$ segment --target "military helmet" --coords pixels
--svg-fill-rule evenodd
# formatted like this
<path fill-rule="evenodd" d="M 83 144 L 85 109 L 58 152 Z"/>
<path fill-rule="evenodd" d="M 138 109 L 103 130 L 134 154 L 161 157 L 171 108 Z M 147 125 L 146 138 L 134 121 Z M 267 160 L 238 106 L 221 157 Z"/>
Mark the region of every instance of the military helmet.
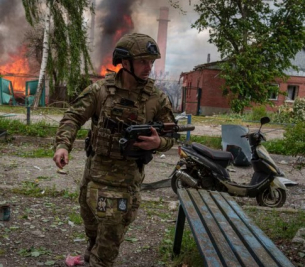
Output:
<path fill-rule="evenodd" d="M 151 59 L 155 60 L 161 57 L 158 45 L 157 44 L 154 39 L 147 35 L 143 34 L 135 33 L 127 34 L 122 37 L 117 43 L 114 50 L 113 55 L 113 60 L 112 62 L 115 67 L 118 64 L 122 63 L 122 59 L 137 59 L 141 58 L 146 59 Z"/>

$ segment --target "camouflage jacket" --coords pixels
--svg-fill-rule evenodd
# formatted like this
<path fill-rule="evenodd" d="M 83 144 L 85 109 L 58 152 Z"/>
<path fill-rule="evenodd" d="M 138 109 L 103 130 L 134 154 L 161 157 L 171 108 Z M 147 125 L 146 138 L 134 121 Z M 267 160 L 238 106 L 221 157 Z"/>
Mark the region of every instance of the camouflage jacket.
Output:
<path fill-rule="evenodd" d="M 58 128 L 55 141 L 55 149 L 63 148 L 68 150 L 70 152 L 78 130 L 90 119 L 92 120 L 92 124 L 91 128 L 96 127 L 104 101 L 109 93 L 107 89 L 107 84 L 106 79 L 101 79 L 88 87 L 80 94 L 73 104 L 65 113 Z M 149 97 L 145 104 L 145 110 L 146 108 L 144 123 L 151 121 L 174 122 L 174 118 L 171 104 L 167 96 L 160 90 L 153 86 Z M 121 75 L 122 77 L 122 69 L 115 75 L 114 82 L 116 88 L 120 88 L 126 92 L 126 98 L 133 100 L 138 100 L 145 86 L 140 86 L 131 90 L 122 89 Z M 174 139 L 169 137 L 160 137 L 161 143 L 157 151 L 167 151 L 174 145 Z"/>

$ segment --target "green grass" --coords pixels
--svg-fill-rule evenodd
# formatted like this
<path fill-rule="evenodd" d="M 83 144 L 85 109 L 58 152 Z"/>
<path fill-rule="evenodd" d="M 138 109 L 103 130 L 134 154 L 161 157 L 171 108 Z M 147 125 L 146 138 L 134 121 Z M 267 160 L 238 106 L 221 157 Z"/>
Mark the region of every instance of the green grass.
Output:
<path fill-rule="evenodd" d="M 270 140 L 266 142 L 263 143 L 263 144 L 269 153 L 273 154 L 284 155 L 289 155 L 288 150 L 286 148 L 285 141 L 281 139 L 273 139 L 275 140 Z"/>
<path fill-rule="evenodd" d="M 49 147 L 50 148 L 40 148 L 33 150 L 29 151 L 25 150 L 19 150 L 15 152 L 12 153 L 10 153 L 19 157 L 28 158 L 52 158 L 54 154 L 54 152 L 53 148 Z"/>
<path fill-rule="evenodd" d="M 38 247 L 36 248 L 32 246 L 30 249 L 26 248 L 27 249 L 20 249 L 17 253 L 22 256 L 25 257 L 38 257 L 42 255 L 51 255 L 51 251 L 46 249 L 47 248 L 42 247 Z"/>
<path fill-rule="evenodd" d="M 262 143 L 268 151 L 268 152 L 272 154 L 285 155 L 289 155 L 286 148 L 285 141 L 282 139 L 274 139 Z M 199 136 L 191 135 L 191 141 L 199 143 L 214 149 L 222 150 L 222 146 L 221 143 L 222 139 L 221 137 L 209 136 Z M 184 142 L 186 140 L 186 136 L 185 135 L 181 135 L 180 141 Z"/>
<path fill-rule="evenodd" d="M 11 189 L 11 192 L 16 194 L 25 195 L 31 197 L 39 198 L 44 197 L 61 197 L 68 198 L 74 201 L 78 200 L 78 191 L 74 192 L 70 192 L 67 190 L 62 190 L 60 191 L 55 188 L 55 185 L 52 187 L 41 188 L 39 185 L 39 180 L 38 178 L 35 182 L 30 181 L 26 181 L 22 182 L 20 186 Z"/>
<path fill-rule="evenodd" d="M 79 213 L 73 212 L 68 215 L 69 219 L 69 221 L 70 221 L 77 225 L 82 225 L 83 223 L 83 221 Z"/>
<path fill-rule="evenodd" d="M 42 121 L 28 125 L 25 124 L 19 120 L 8 119 L 4 118 L 0 118 L 0 129 L 6 129 L 9 135 L 21 135 L 28 136 L 43 137 L 54 136 L 56 132 L 56 130 L 55 126 L 53 126 L 43 121 Z"/>
<path fill-rule="evenodd" d="M 63 108 L 45 107 L 39 107 L 36 109 L 31 109 L 30 111 L 31 115 L 35 115 L 39 114 L 39 115 L 43 114 L 54 115 L 63 115 L 63 114 L 66 109 L 67 108 Z M 16 106 L 0 105 L 0 112 L 7 114 L 27 114 L 27 108 L 24 106 Z"/>
<path fill-rule="evenodd" d="M 173 226 L 166 230 L 164 237 L 159 248 L 159 252 L 162 256 L 162 260 L 165 264 L 165 266 L 176 267 L 184 266 L 201 267 L 202 265 L 202 259 L 200 254 L 198 250 L 192 234 L 187 224 L 184 230 L 184 232 L 181 246 L 181 250 L 180 254 L 171 260 L 172 255 L 173 243 L 175 231 L 175 227 Z"/>
<path fill-rule="evenodd" d="M 171 219 L 172 215 L 170 212 L 164 213 L 164 205 L 165 205 L 162 201 L 158 202 L 150 201 L 146 201 L 142 203 L 141 206 L 146 212 L 148 216 L 152 217 L 153 216 L 157 216 L 163 220 Z"/>
<path fill-rule="evenodd" d="M 209 136 L 194 136 L 196 135 L 191 136 L 191 142 L 196 142 L 209 147 L 211 148 L 218 149 L 222 149 L 221 142 L 222 141 L 221 137 Z"/>
<path fill-rule="evenodd" d="M 256 223 L 273 241 L 277 240 L 281 240 L 290 241 L 295 235 L 297 231 L 301 228 L 305 228 L 305 211 L 293 212 L 287 212 L 279 211 L 275 209 L 271 211 L 261 211 L 255 208 L 251 209 L 244 210 L 252 219 Z"/>
<path fill-rule="evenodd" d="M 54 137 L 56 134 L 57 129 L 58 125 L 53 125 L 44 121 L 40 121 L 36 123 L 32 123 L 28 125 L 19 120 L 10 119 L 4 118 L 0 118 L 0 129 L 5 129 L 9 135 L 19 135 L 37 137 Z M 88 130 L 84 129 L 80 129 L 78 132 L 77 137 L 79 139 L 83 139 L 87 136 Z"/>

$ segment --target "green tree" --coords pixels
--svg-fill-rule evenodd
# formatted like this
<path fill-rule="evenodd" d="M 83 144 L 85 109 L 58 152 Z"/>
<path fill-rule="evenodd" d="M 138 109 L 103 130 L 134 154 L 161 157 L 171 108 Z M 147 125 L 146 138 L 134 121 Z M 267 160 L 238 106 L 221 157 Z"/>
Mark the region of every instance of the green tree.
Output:
<path fill-rule="evenodd" d="M 35 27 L 45 21 L 49 10 L 51 21 L 51 25 L 48 36 L 48 47 L 47 51 L 48 55 L 43 58 L 47 58 L 45 73 L 50 77 L 50 87 L 52 90 L 57 86 L 61 84 L 66 84 L 69 94 L 72 94 L 83 82 L 84 77 L 88 78 L 89 71 L 93 70 L 90 58 L 87 40 L 87 27 L 85 26 L 83 16 L 85 11 L 89 10 L 94 11 L 90 7 L 90 0 L 85 0 L 23 0 L 23 4 L 27 20 L 31 26 Z M 47 43 L 44 40 L 44 45 Z"/>
<path fill-rule="evenodd" d="M 286 79 L 285 70 L 291 67 L 297 69 L 291 63 L 291 59 L 305 46 L 305 28 L 304 24 L 305 16 L 305 0 L 299 0 L 272 1 L 252 0 L 200 0 L 199 4 L 195 4 L 195 9 L 200 16 L 192 26 L 200 31 L 208 29 L 210 34 L 209 42 L 216 45 L 221 55 L 222 63 L 220 63 L 221 69 L 221 77 L 225 79 L 225 84 L 223 88 L 223 93 L 228 96 L 232 110 L 236 112 L 243 112 L 244 108 L 254 103 L 266 104 L 271 93 L 278 93 L 278 87 L 274 85 L 276 78 Z"/>

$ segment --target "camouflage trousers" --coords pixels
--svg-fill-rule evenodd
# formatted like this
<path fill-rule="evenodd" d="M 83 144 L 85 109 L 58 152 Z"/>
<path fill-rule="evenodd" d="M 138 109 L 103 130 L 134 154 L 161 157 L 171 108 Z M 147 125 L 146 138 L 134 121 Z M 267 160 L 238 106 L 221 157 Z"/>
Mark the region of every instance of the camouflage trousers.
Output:
<path fill-rule="evenodd" d="M 120 246 L 124 239 L 124 236 L 128 229 L 129 224 L 135 220 L 140 203 L 140 196 L 139 189 L 144 177 L 144 169 L 139 168 L 134 162 L 110 161 L 101 162 L 99 167 L 95 162 L 88 157 L 81 186 L 79 199 L 81 216 L 84 222 L 86 234 L 88 238 L 96 240 L 90 255 L 90 267 L 108 267 L 113 266 L 114 262 L 118 255 Z"/>

